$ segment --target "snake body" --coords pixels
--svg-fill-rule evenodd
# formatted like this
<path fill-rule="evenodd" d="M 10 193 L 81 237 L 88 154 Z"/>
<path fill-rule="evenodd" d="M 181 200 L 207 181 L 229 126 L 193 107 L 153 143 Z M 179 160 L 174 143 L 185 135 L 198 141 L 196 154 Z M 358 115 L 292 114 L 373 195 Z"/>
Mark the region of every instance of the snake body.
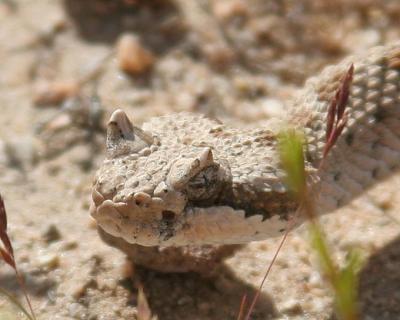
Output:
<path fill-rule="evenodd" d="M 121 109 L 114 112 L 108 124 L 107 143 L 107 157 L 96 176 L 92 196 L 91 214 L 105 233 L 116 238 L 121 238 L 128 243 L 144 246 L 177 246 L 219 244 L 236 244 L 273 237 L 285 231 L 288 219 L 294 214 L 298 205 L 291 197 L 284 183 L 284 173 L 280 166 L 277 148 L 277 132 L 284 126 L 288 125 L 304 131 L 308 142 L 306 170 L 311 174 L 319 165 L 325 143 L 326 122 L 329 105 L 340 83 L 350 64 L 354 63 L 354 75 L 347 104 L 348 124 L 326 161 L 319 175 L 319 195 L 317 202 L 320 213 L 327 213 L 342 206 L 371 186 L 396 171 L 400 162 L 400 42 L 385 46 L 373 48 L 357 56 L 350 57 L 335 66 L 328 67 L 319 75 L 308 80 L 304 87 L 292 101 L 285 117 L 274 121 L 270 128 L 246 129 L 236 129 L 198 115 L 182 113 L 152 119 L 140 128 L 133 125 Z"/>

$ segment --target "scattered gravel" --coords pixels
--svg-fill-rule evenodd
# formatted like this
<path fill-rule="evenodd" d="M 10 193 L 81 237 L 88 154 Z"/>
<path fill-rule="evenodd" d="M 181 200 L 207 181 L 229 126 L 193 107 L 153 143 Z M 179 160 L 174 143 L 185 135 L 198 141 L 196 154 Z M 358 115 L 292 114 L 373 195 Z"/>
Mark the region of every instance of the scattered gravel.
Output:
<path fill-rule="evenodd" d="M 322 0 L 277 1 L 267 0 L 211 0 L 207 1 L 49 0 L 34 1 L 12 0 L 0 2 L 0 61 L 0 191 L 5 199 L 9 221 L 9 231 L 21 271 L 26 277 L 27 286 L 39 319 L 60 320 L 72 319 L 111 320 L 136 319 L 137 287 L 143 286 L 152 311 L 160 319 L 236 319 L 243 294 L 253 295 L 277 246 L 279 238 L 249 244 L 232 256 L 212 279 L 205 279 L 196 274 L 164 274 L 132 267 L 122 253 L 101 241 L 88 212 L 91 183 L 95 170 L 104 157 L 104 126 L 109 114 L 116 108 L 123 108 L 137 125 L 153 116 L 182 111 L 198 112 L 237 125 L 255 126 L 268 124 L 268 119 L 284 111 L 286 103 L 310 75 L 349 54 L 400 38 L 400 3 L 396 0 Z M 348 248 L 360 247 L 367 257 L 361 273 L 360 294 L 362 318 L 370 320 L 393 320 L 399 318 L 400 310 L 399 175 L 395 175 L 338 212 L 322 219 L 339 262 L 343 261 Z M 332 301 L 329 289 L 317 271 L 315 260 L 309 248 L 304 227 L 291 234 L 272 270 L 254 314 L 254 319 L 332 319 Z M 0 282 L 2 287 L 21 296 L 11 270 L 0 264 Z M 17 319 L 10 306 L 0 295 L 1 319 Z M 92 103 L 97 96 L 101 104 Z"/>

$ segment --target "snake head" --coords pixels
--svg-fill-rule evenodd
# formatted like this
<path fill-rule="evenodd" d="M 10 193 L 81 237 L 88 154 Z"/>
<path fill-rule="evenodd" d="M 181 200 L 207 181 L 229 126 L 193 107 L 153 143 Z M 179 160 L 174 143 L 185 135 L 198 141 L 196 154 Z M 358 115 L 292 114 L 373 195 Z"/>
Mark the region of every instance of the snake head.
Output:
<path fill-rule="evenodd" d="M 210 206 L 217 201 L 224 189 L 230 182 L 229 169 L 223 165 L 223 161 L 219 161 L 214 158 L 212 149 L 207 146 L 195 146 L 175 141 L 174 145 L 158 134 L 154 134 L 133 125 L 123 110 L 117 110 L 111 115 L 107 129 L 107 157 L 96 176 L 92 193 L 93 203 L 91 209 L 91 213 L 102 229 L 113 236 L 120 237 L 131 243 L 152 246 L 178 241 L 185 229 L 189 228 L 188 217 L 193 208 Z"/>
<path fill-rule="evenodd" d="M 276 133 L 282 123 L 270 124 L 268 128 L 230 128 L 216 121 L 192 114 L 184 113 L 155 118 L 139 128 L 133 125 L 123 111 L 117 110 L 113 114 L 108 125 L 107 146 L 107 157 L 97 174 L 92 194 L 93 202 L 91 214 L 105 231 L 128 242 L 148 246 L 175 246 L 213 244 L 232 244 L 264 239 L 281 234 L 288 226 L 287 222 L 300 206 L 287 191 L 283 172 L 279 158 Z M 356 57 L 351 57 L 334 67 L 328 67 L 319 76 L 309 79 L 288 110 L 286 122 L 297 129 L 303 130 L 308 142 L 305 165 L 307 175 L 312 178 L 314 174 L 318 174 L 318 179 L 310 179 L 311 185 L 317 208 L 326 213 L 344 205 L 375 183 L 390 176 L 394 171 L 399 169 L 399 85 L 400 46 L 397 42 L 385 47 L 374 48 Z M 320 167 L 326 144 L 328 121 L 333 99 L 344 98 L 337 89 L 341 78 L 351 63 L 355 62 L 353 81 L 348 91 L 347 108 L 347 125 L 325 162 L 324 166 Z"/>

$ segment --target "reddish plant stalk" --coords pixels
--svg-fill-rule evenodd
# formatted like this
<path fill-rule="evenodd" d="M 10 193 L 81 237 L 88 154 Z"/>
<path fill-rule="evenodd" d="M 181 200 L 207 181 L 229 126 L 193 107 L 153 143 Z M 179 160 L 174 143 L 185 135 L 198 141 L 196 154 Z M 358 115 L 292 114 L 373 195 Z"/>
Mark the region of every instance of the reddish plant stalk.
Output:
<path fill-rule="evenodd" d="M 352 83 L 354 71 L 354 66 L 352 63 L 343 78 L 328 108 L 326 132 L 326 141 L 321 162 L 318 169 L 318 173 L 322 167 L 323 163 L 327 156 L 346 126 L 348 118 L 345 112 L 350 94 L 350 88 Z M 271 262 L 270 263 L 261 283 L 253 299 L 245 318 L 245 320 L 249 320 L 260 294 L 264 284 L 277 257 L 286 240 L 288 235 L 292 228 L 294 223 L 297 218 L 300 211 L 304 211 L 311 223 L 316 224 L 316 219 L 315 212 L 306 191 L 304 195 L 305 200 L 302 205 L 300 205 L 295 214 L 289 222 L 285 234 L 284 234 Z M 243 296 L 238 318 L 240 320 L 242 315 L 246 296 Z"/>
<path fill-rule="evenodd" d="M 26 288 L 22 275 L 20 274 L 15 261 L 14 252 L 11 242 L 7 233 L 7 218 L 5 206 L 4 201 L 0 194 L 0 239 L 3 244 L 4 248 L 0 248 L 0 253 L 3 259 L 8 265 L 14 269 L 19 285 L 22 290 L 31 313 L 32 319 L 36 320 L 35 314 L 32 307 Z"/>
<path fill-rule="evenodd" d="M 345 113 L 346 107 L 347 106 L 350 93 L 350 89 L 353 77 L 354 71 L 354 66 L 355 65 L 351 64 L 348 70 L 342 79 L 340 85 L 335 94 L 329 106 L 328 111 L 327 118 L 326 135 L 326 141 L 325 146 L 323 152 L 323 159 L 325 159 L 331 149 L 335 144 L 338 138 L 341 134 L 346 124 L 348 119 Z"/>

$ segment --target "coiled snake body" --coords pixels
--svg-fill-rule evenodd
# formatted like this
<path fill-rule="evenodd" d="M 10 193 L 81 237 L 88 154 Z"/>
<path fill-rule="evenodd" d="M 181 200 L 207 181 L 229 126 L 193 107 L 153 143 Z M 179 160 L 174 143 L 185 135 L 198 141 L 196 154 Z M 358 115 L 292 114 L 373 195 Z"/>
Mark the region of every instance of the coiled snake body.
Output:
<path fill-rule="evenodd" d="M 327 67 L 319 76 L 309 79 L 304 88 L 293 101 L 284 119 L 277 119 L 271 127 L 248 130 L 235 129 L 197 115 L 187 114 L 175 114 L 154 119 L 143 125 L 142 129 L 133 126 L 123 111 L 116 110 L 108 123 L 107 146 L 107 158 L 97 174 L 93 188 L 91 214 L 105 233 L 132 244 L 161 247 L 218 244 L 236 244 L 263 239 L 281 234 L 287 226 L 287 220 L 295 212 L 297 205 L 290 197 L 283 182 L 283 173 L 278 160 L 276 133 L 284 125 L 288 124 L 304 131 L 308 142 L 307 170 L 311 172 L 318 166 L 325 143 L 326 120 L 328 107 L 342 77 L 352 62 L 354 66 L 354 75 L 347 107 L 349 113 L 348 124 L 328 158 L 320 175 L 318 205 L 321 212 L 326 213 L 342 206 L 371 186 L 395 171 L 400 162 L 400 42 L 383 47 L 376 47 L 358 56 L 352 57 L 335 66 Z"/>

